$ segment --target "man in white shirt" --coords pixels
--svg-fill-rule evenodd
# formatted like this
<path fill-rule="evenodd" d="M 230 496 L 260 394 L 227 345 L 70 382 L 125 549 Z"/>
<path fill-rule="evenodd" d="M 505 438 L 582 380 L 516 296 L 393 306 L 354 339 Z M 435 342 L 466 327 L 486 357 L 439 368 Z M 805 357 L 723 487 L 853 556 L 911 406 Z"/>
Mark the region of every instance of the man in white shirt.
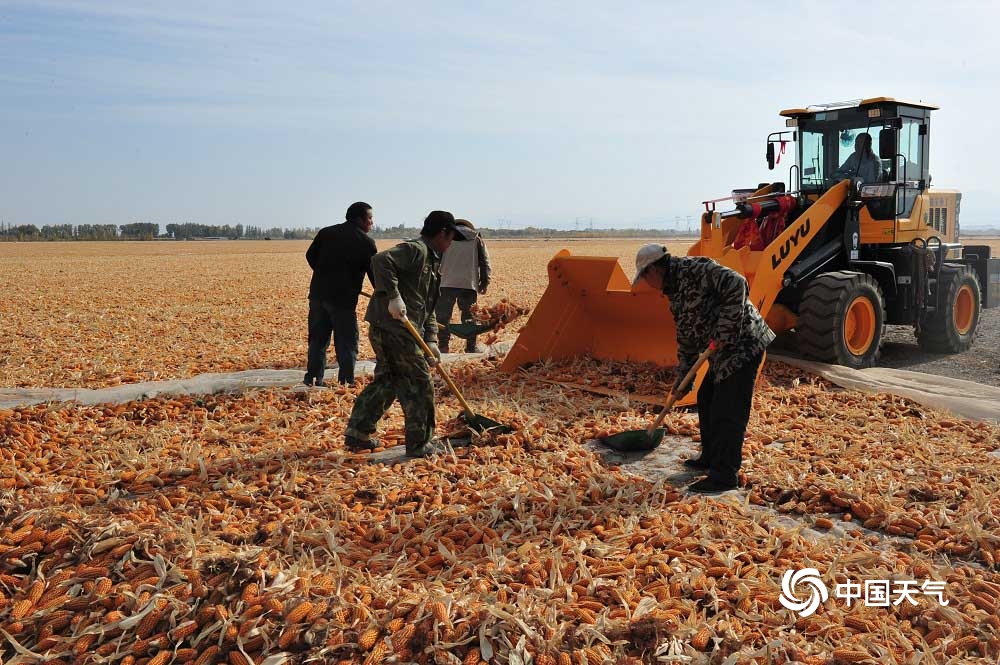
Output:
<path fill-rule="evenodd" d="M 460 218 L 454 223 L 469 242 L 454 243 L 443 255 L 441 265 L 441 289 L 436 311 L 437 322 L 446 325 L 450 322 L 455 304 L 458 304 L 462 321 L 467 322 L 473 320 L 472 307 L 477 301 L 479 294 L 485 294 L 489 285 L 491 273 L 490 259 L 484 241 L 471 222 Z M 446 327 L 439 332 L 439 341 L 442 352 L 447 352 L 450 339 L 450 331 Z M 475 337 L 466 341 L 466 352 L 480 352 L 484 349 L 477 344 Z"/>

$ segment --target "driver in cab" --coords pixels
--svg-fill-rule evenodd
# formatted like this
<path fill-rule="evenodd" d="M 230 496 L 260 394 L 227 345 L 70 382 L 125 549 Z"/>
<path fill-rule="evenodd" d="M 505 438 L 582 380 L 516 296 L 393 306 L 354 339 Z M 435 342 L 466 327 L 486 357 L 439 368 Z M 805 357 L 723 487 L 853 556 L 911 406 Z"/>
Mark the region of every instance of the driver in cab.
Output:
<path fill-rule="evenodd" d="M 837 180 L 859 177 L 866 184 L 879 182 L 882 172 L 882 162 L 872 149 L 872 136 L 867 133 L 860 133 L 855 140 L 855 150 L 839 168 L 834 172 L 833 177 Z"/>

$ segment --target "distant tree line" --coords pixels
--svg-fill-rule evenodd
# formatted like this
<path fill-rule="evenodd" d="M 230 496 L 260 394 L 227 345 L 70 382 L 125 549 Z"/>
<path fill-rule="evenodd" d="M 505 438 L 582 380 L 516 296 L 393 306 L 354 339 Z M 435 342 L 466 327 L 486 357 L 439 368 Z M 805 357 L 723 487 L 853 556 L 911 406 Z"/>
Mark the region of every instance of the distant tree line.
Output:
<path fill-rule="evenodd" d="M 242 239 L 257 240 L 286 239 L 312 239 L 319 230 L 314 228 L 283 229 L 279 227 L 265 228 L 257 226 L 231 225 L 212 225 L 193 223 L 171 223 L 165 225 L 165 231 L 161 236 L 159 223 L 136 222 L 122 225 L 106 224 L 69 224 L 45 225 L 39 228 L 34 225 L 16 225 L 0 222 L 0 241 L 130 240 L 150 240 Z M 653 229 L 615 229 L 563 230 L 548 228 L 528 227 L 520 229 L 494 229 L 485 227 L 478 229 L 485 238 L 512 239 L 546 237 L 564 238 L 641 237 L 668 237 L 684 235 L 675 230 Z M 420 228 L 401 225 L 374 228 L 371 236 L 380 239 L 416 238 Z"/>
<path fill-rule="evenodd" d="M 78 225 L 68 224 L 44 225 L 40 228 L 32 224 L 24 225 L 16 225 L 0 222 L 0 240 L 13 241 L 91 240 L 144 240 L 159 237 L 159 224 L 139 222 L 122 225 L 106 224 L 84 224 Z"/>
<path fill-rule="evenodd" d="M 279 227 L 265 228 L 257 226 L 231 225 L 211 225 L 192 223 L 171 223 L 165 225 L 165 232 L 161 235 L 159 223 L 136 222 L 122 225 L 106 224 L 67 224 L 45 225 L 40 228 L 33 224 L 17 225 L 0 222 L 0 241 L 137 240 L 169 239 L 184 240 L 213 238 L 236 239 L 310 239 L 315 236 L 317 229 L 283 229 Z"/>
<path fill-rule="evenodd" d="M 525 228 L 515 229 L 497 229 L 485 227 L 476 227 L 484 238 L 508 239 L 549 237 L 564 238 L 653 237 L 685 237 L 689 234 L 675 230 L 661 229 L 606 229 L 572 230 L 545 228 L 530 226 Z M 392 227 L 374 228 L 371 235 L 376 238 L 384 239 L 407 238 L 416 238 L 419 234 L 419 228 L 402 225 Z"/>
<path fill-rule="evenodd" d="M 264 228 L 257 226 L 239 224 L 233 225 L 210 225 L 194 223 L 182 223 L 165 225 L 166 237 L 183 240 L 189 239 L 222 238 L 235 240 L 240 239 L 311 239 L 319 229 L 283 229 L 279 227 Z"/>
<path fill-rule="evenodd" d="M 170 223 L 165 226 L 166 235 L 171 238 L 178 239 L 205 238 L 215 237 L 233 239 L 243 238 L 245 232 L 256 234 L 260 230 L 256 227 L 245 228 L 242 224 L 218 226 L 194 223 Z M 249 237 L 256 237 L 255 234 Z"/>

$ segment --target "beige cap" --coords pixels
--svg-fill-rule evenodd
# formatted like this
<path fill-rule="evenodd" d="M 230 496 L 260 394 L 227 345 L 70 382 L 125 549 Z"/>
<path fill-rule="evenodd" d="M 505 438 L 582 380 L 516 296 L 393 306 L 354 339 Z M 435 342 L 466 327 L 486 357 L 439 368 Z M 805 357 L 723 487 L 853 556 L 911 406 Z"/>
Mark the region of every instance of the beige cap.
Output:
<path fill-rule="evenodd" d="M 648 267 L 662 258 L 668 255 L 668 251 L 664 245 L 656 244 L 648 244 L 641 247 L 638 251 L 636 257 L 636 275 L 632 283 L 633 288 L 642 280 L 644 273 Z"/>

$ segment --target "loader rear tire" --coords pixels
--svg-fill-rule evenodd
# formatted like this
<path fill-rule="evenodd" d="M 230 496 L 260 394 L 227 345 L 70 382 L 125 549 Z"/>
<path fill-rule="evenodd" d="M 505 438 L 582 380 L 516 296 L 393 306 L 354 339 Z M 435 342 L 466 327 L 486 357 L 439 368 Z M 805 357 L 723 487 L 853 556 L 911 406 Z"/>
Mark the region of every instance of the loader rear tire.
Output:
<path fill-rule="evenodd" d="M 868 274 L 848 271 L 824 273 L 813 279 L 802 295 L 796 328 L 799 347 L 803 355 L 820 361 L 844 365 L 856 369 L 873 366 L 879 354 L 884 330 L 885 312 L 884 296 L 876 280 Z"/>
<path fill-rule="evenodd" d="M 962 265 L 946 264 L 942 266 L 938 288 L 943 288 L 939 310 L 926 316 L 917 335 L 918 344 L 923 350 L 938 353 L 957 353 L 965 351 L 971 347 L 978 325 L 981 309 L 981 288 L 977 277 L 972 268 Z"/>

